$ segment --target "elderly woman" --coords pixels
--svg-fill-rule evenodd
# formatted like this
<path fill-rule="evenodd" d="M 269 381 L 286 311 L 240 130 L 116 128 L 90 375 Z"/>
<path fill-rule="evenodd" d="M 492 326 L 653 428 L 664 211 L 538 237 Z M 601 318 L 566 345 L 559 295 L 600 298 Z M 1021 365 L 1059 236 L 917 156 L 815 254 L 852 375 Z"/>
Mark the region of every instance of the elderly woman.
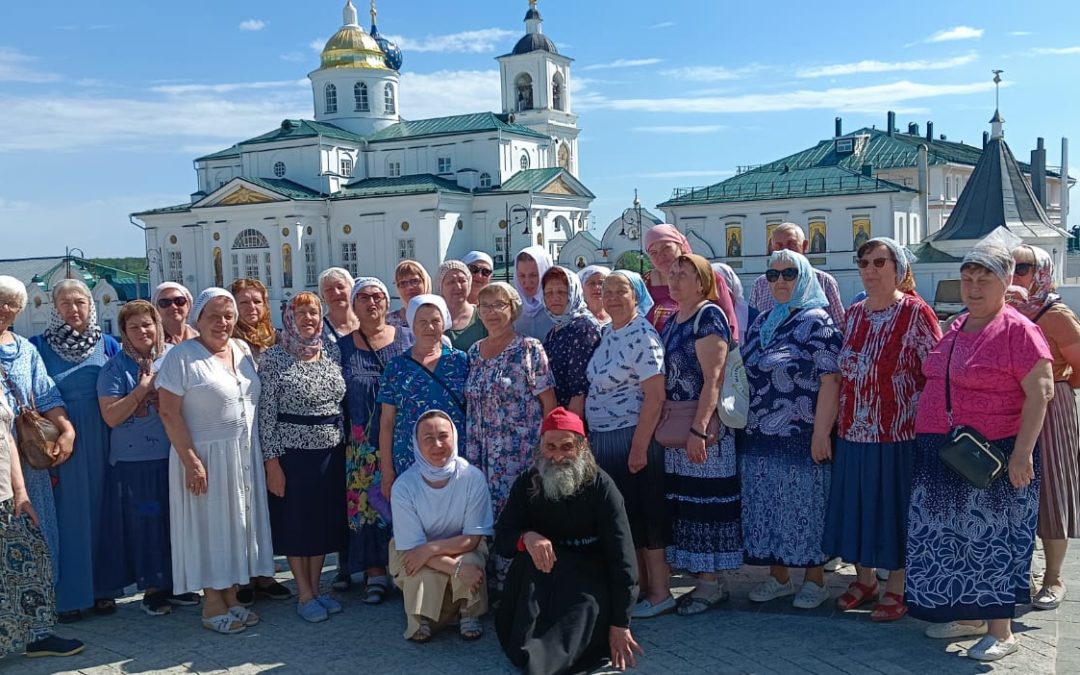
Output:
<path fill-rule="evenodd" d="M 461 638 L 470 641 L 482 637 L 481 617 L 487 610 L 485 574 L 487 551 L 484 537 L 494 534 L 490 497 L 483 473 L 458 456 L 457 429 L 449 415 L 440 410 L 429 410 L 419 417 L 413 432 L 414 464 L 397 479 L 392 499 L 394 539 L 390 543 L 390 568 L 405 597 L 407 624 L 404 638 L 417 642 L 429 642 L 435 627 L 457 621 Z"/>
<path fill-rule="evenodd" d="M 395 286 L 402 303 L 402 307 L 390 313 L 386 320 L 387 325 L 394 327 L 407 327 L 406 314 L 409 302 L 418 295 L 432 293 L 432 281 L 427 271 L 419 262 L 412 260 L 403 260 L 396 265 L 395 272 Z"/>
<path fill-rule="evenodd" d="M 825 552 L 855 564 L 857 577 L 836 603 L 843 612 L 870 602 L 877 602 L 870 619 L 877 621 L 899 620 L 908 611 L 903 599 L 904 557 L 911 478 L 911 467 L 915 446 L 915 409 L 925 381 L 921 368 L 927 355 L 942 336 L 934 311 L 914 291 L 910 251 L 891 238 L 874 238 L 862 245 L 857 252 L 859 272 L 867 297 L 847 310 L 844 342 L 839 359 L 841 378 L 839 419 L 823 545 Z M 879 602 L 875 569 L 888 570 L 887 589 Z"/>
<path fill-rule="evenodd" d="M 837 360 L 843 337 L 825 310 L 829 303 L 804 255 L 785 250 L 772 253 L 766 274 L 777 306 L 759 317 L 751 327 L 743 353 L 751 393 L 745 444 L 740 457 L 743 536 L 747 564 L 770 565 L 770 575 L 748 595 L 751 601 L 764 602 L 794 594 L 793 606 L 803 609 L 819 607 L 829 596 L 823 577 L 826 557 L 821 548 L 829 489 L 832 436 L 838 411 L 839 381 Z M 790 577 L 790 568 L 805 568 L 803 585 L 797 590 Z"/>
<path fill-rule="evenodd" d="M 514 324 L 514 329 L 522 335 L 542 341 L 553 326 L 553 322 L 545 310 L 541 281 L 544 275 L 553 265 L 553 261 L 543 246 L 529 246 L 520 251 L 515 258 L 515 268 L 514 287 L 522 301 L 520 313 Z"/>
<path fill-rule="evenodd" d="M 751 308 L 744 296 L 744 290 L 741 280 L 731 267 L 725 263 L 712 263 L 712 268 L 726 284 L 733 307 L 738 327 L 738 340 L 739 344 L 745 344 L 749 328 L 758 315 L 757 310 Z"/>
<path fill-rule="evenodd" d="M 589 385 L 585 369 L 600 339 L 600 326 L 586 306 L 581 285 L 576 274 L 562 267 L 552 267 L 543 277 L 542 284 L 545 308 L 554 325 L 543 341 L 554 379 L 557 405 L 565 407 L 580 417 L 584 417 L 584 404 Z"/>
<path fill-rule="evenodd" d="M 328 344 L 335 344 L 340 338 L 350 334 L 357 329 L 358 322 L 350 304 L 350 295 L 354 282 L 352 275 L 344 268 L 332 267 L 323 271 L 319 277 L 319 296 L 325 311 L 322 328 L 323 335 Z"/>
<path fill-rule="evenodd" d="M 473 344 L 487 335 L 476 308 L 468 299 L 471 293 L 471 279 L 468 268 L 460 261 L 448 260 L 440 265 L 436 278 L 436 288 L 446 303 L 451 319 L 445 326 L 445 331 L 454 349 L 465 351 Z"/>
<path fill-rule="evenodd" d="M 672 299 L 677 303 L 678 311 L 667 321 L 661 334 L 664 346 L 666 399 L 675 402 L 697 402 L 684 447 L 669 447 L 665 449 L 667 515 L 672 529 L 666 552 L 667 563 L 698 575 L 697 588 L 681 597 L 676 611 L 683 615 L 698 614 L 727 599 L 720 572 L 740 567 L 743 561 L 734 434 L 715 419 L 723 372 L 732 335 L 725 314 L 715 303 L 718 298 L 714 272 L 704 258 L 693 254 L 676 256 L 666 278 Z"/>
<path fill-rule="evenodd" d="M 670 293 L 667 280 L 668 273 L 676 259 L 681 255 L 691 254 L 692 250 L 688 239 L 675 226 L 668 224 L 659 224 L 646 231 L 643 244 L 654 268 L 643 276 L 655 304 L 647 318 L 658 331 L 662 331 L 669 317 L 679 310 L 678 303 Z M 738 335 L 740 327 L 738 323 L 727 285 L 719 275 L 714 273 L 717 296 L 713 301 L 721 307 L 733 335 Z"/>
<path fill-rule="evenodd" d="M 341 612 L 341 605 L 329 595 L 319 593 L 324 555 L 342 548 L 345 532 L 345 498 L 342 486 L 345 480 L 344 441 L 342 405 L 346 389 L 340 368 L 336 344 L 327 346 L 322 335 L 322 306 L 316 294 L 300 291 L 286 305 L 280 341 L 264 353 L 260 366 L 261 393 L 258 404 L 259 435 L 270 497 L 268 505 L 274 553 L 286 556 L 298 588 L 297 614 L 310 623 L 327 620 L 329 614 Z"/>
<path fill-rule="evenodd" d="M 201 335 L 176 346 L 166 356 L 156 376 L 160 414 L 173 450 L 169 460 L 170 520 L 173 586 L 179 592 L 203 591 L 202 623 L 205 628 L 224 634 L 237 634 L 258 622 L 258 615 L 242 606 L 237 597 L 238 587 L 254 577 L 272 577 L 274 569 L 265 475 L 261 469 L 262 457 L 254 426 L 261 386 L 253 359 L 241 342 L 232 338 L 238 314 L 235 300 L 228 291 L 214 287 L 202 291 L 194 304 L 191 316 Z"/>
<path fill-rule="evenodd" d="M 364 571 L 368 580 L 363 602 L 374 605 L 382 602 L 390 586 L 387 570 L 390 533 L 390 505 L 382 490 L 382 465 L 377 445 L 380 439 L 380 404 L 378 400 L 381 378 L 389 363 L 407 351 L 413 344 L 413 333 L 407 329 L 386 324 L 389 294 L 385 285 L 374 277 L 362 277 L 356 280 L 351 295 L 353 310 L 360 322 L 357 330 L 339 341 L 342 371 L 346 386 L 346 408 L 349 419 L 349 439 L 346 451 L 346 494 L 349 531 L 348 558 L 343 564 L 348 573 Z"/>
<path fill-rule="evenodd" d="M 632 617 L 649 618 L 671 610 L 676 605 L 670 590 L 670 571 L 665 559 L 665 539 L 664 449 L 652 440 L 665 397 L 662 341 L 652 326 L 644 317 L 653 303 L 639 274 L 620 270 L 609 275 L 604 281 L 604 307 L 612 322 L 602 332 L 600 341 L 585 370 L 589 385 L 585 408 L 589 429 L 589 443 L 600 467 L 611 476 L 623 497 L 638 561 L 639 583 L 645 594 L 634 608 Z"/>
<path fill-rule="evenodd" d="M 462 257 L 460 261 L 466 265 L 470 273 L 472 281 L 468 298 L 468 302 L 473 305 L 477 304 L 479 291 L 490 283 L 494 268 L 494 260 L 485 252 L 473 250 Z"/>
<path fill-rule="evenodd" d="M 117 317 L 122 333 L 122 351 L 107 362 L 100 372 L 96 384 L 101 416 L 111 429 L 108 459 L 104 533 L 109 545 L 102 550 L 101 566 L 105 587 L 123 589 L 133 584 L 143 592 L 142 609 L 151 616 L 169 614 L 172 604 L 198 604 L 198 597 L 192 594 L 182 597 L 172 596 L 169 508 L 169 441 L 159 415 L 155 375 L 167 350 L 160 317 L 153 305 L 141 299 L 125 303 Z"/>
<path fill-rule="evenodd" d="M 1055 393 L 1046 413 L 1046 419 L 1038 442 L 1042 465 L 1039 520 L 1037 532 L 1043 543 L 1046 565 L 1041 588 L 1031 603 L 1038 609 L 1055 609 L 1064 599 L 1067 591 L 1060 574 L 1067 550 L 1067 539 L 1080 537 L 1080 418 L 1075 387 L 1080 386 L 1080 324 L 1075 313 L 1055 293 L 1053 258 L 1043 249 L 1032 246 L 1022 246 L 1011 251 L 1016 264 L 1012 282 L 1027 290 L 1029 299 L 1016 305 L 1017 309 L 1041 328 L 1051 350 Z"/>
<path fill-rule="evenodd" d="M 611 274 L 611 270 L 607 267 L 596 265 L 590 265 L 578 272 L 578 277 L 583 289 L 585 300 L 589 310 L 600 325 L 608 325 L 612 320 L 604 308 L 603 299 L 603 283 L 607 276 Z"/>
<path fill-rule="evenodd" d="M 193 301 L 190 291 L 183 285 L 173 282 L 164 282 L 156 287 L 151 302 L 157 307 L 162 323 L 164 343 L 174 345 L 197 336 L 197 331 L 187 322 Z"/>
<path fill-rule="evenodd" d="M 120 346 L 113 337 L 104 334 L 98 324 L 96 307 L 89 290 L 83 282 L 75 279 L 64 279 L 54 286 L 52 295 L 53 305 L 49 326 L 44 333 L 30 340 L 40 354 L 47 373 L 55 381 L 72 424 L 77 431 L 71 459 L 54 470 L 58 481 L 53 490 L 59 531 L 59 554 L 56 559 L 57 609 L 60 622 L 78 620 L 81 611 L 92 606 L 97 614 L 112 614 L 115 610 L 115 598 L 122 589 L 103 586 L 102 548 L 114 545 L 102 537 L 107 458 L 109 450 L 109 429 L 102 418 L 97 399 L 97 379 L 103 365 L 120 351 Z"/>
<path fill-rule="evenodd" d="M 468 373 L 468 357 L 465 352 L 446 346 L 443 342 L 444 329 L 451 321 L 450 311 L 441 297 L 434 295 L 420 295 L 411 299 L 407 312 L 408 325 L 415 337 L 415 342 L 409 350 L 389 362 L 382 376 L 377 399 L 381 406 L 380 434 L 379 439 L 382 494 L 390 500 L 392 486 L 396 478 L 405 472 L 415 459 L 412 450 L 413 436 L 418 419 L 428 410 L 446 410 L 457 428 L 465 428 L 465 385 Z"/>
<path fill-rule="evenodd" d="M 934 622 L 926 631 L 929 637 L 952 639 L 986 634 L 966 655 L 978 660 L 993 661 L 1015 652 L 1020 646 L 1010 627 L 1017 605 L 1029 602 L 1029 576 L 1039 504 L 1039 472 L 1036 445 L 1048 402 L 1054 394 L 1051 350 L 1038 327 L 1005 302 L 1005 292 L 1015 265 L 1009 249 L 999 244 L 983 242 L 967 253 L 961 266 L 961 296 L 969 313 L 957 320 L 939 344 L 928 354 L 922 369 L 927 381 L 918 403 L 913 476 L 906 555 L 906 599 L 911 617 Z M 939 451 L 950 443 L 951 431 L 971 428 L 994 445 L 1007 459 L 1007 471 L 985 489 L 978 489 L 941 461 Z"/>
<path fill-rule="evenodd" d="M 243 341 L 251 351 L 257 365 L 263 353 L 277 341 L 277 335 L 271 319 L 268 292 L 265 286 L 260 280 L 252 278 L 234 280 L 229 289 L 235 299 L 238 313 L 233 336 Z"/>

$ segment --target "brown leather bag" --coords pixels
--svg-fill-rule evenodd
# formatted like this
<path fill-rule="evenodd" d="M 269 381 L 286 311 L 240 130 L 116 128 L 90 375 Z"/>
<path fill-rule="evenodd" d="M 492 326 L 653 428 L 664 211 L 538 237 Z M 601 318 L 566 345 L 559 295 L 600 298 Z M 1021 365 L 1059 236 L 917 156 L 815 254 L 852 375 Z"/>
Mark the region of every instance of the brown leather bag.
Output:
<path fill-rule="evenodd" d="M 654 433 L 655 440 L 663 447 L 674 448 L 685 448 L 690 434 L 689 430 L 697 413 L 698 401 L 668 401 L 664 402 L 659 422 Z M 720 424 L 718 416 L 714 411 L 710 419 L 704 434 L 708 437 L 705 441 L 707 447 L 716 443 L 719 436 L 719 430 Z"/>
<path fill-rule="evenodd" d="M 41 470 L 51 468 L 60 455 L 60 449 L 57 441 L 60 434 L 55 425 L 36 410 L 33 391 L 31 387 L 29 403 L 19 395 L 19 391 L 12 381 L 6 370 L 0 367 L 6 385 L 16 399 L 20 410 L 15 417 L 16 442 L 22 459 L 33 469 Z"/>

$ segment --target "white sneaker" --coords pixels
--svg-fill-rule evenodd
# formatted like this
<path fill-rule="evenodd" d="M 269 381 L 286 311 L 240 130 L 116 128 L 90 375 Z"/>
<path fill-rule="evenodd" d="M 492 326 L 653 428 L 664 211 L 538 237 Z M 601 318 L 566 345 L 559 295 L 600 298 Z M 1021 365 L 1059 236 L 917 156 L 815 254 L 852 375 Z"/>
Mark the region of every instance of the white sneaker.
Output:
<path fill-rule="evenodd" d="M 1009 641 L 1001 641 L 990 635 L 986 635 L 977 643 L 967 651 L 967 656 L 976 660 L 983 661 L 995 661 L 1003 658 L 1015 652 L 1019 649 L 1019 640 L 1014 636 Z"/>
<path fill-rule="evenodd" d="M 985 620 L 976 625 L 963 624 L 957 621 L 947 622 L 948 623 L 932 624 L 925 629 L 925 635 L 930 638 L 937 639 L 953 639 L 984 635 L 988 632 L 988 624 Z"/>
<path fill-rule="evenodd" d="M 834 572 L 843 565 L 843 560 L 839 557 L 834 557 L 825 563 L 824 568 L 826 572 Z"/>
<path fill-rule="evenodd" d="M 782 584 L 770 575 L 760 584 L 750 592 L 748 596 L 751 601 L 756 602 L 767 602 L 782 597 L 793 595 L 797 592 L 794 586 L 790 579 L 787 583 Z"/>
<path fill-rule="evenodd" d="M 813 609 L 819 606 L 828 599 L 829 595 L 828 589 L 810 581 L 804 581 L 804 582 L 792 603 L 794 607 L 801 609 Z"/>
<path fill-rule="evenodd" d="M 1067 596 L 1067 590 L 1063 583 L 1058 587 L 1045 586 L 1034 595 L 1032 597 L 1032 604 L 1034 608 L 1042 610 L 1049 610 L 1056 609 L 1064 601 Z"/>

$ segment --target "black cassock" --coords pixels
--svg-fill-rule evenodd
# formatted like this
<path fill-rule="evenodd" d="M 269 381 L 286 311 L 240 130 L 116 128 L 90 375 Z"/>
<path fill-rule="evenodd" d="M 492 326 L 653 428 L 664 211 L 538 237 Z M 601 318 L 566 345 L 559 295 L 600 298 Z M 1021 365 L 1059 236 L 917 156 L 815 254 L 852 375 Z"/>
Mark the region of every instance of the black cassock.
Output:
<path fill-rule="evenodd" d="M 591 670 L 610 654 L 608 639 L 610 626 L 628 627 L 630 613 L 638 594 L 635 552 L 622 497 L 611 478 L 601 470 L 594 481 L 569 498 L 558 501 L 528 495 L 535 469 L 518 476 L 496 526 L 495 545 L 499 554 L 513 559 L 496 617 L 496 630 L 503 650 L 514 664 L 531 674 L 544 675 Z M 556 560 L 553 570 L 546 574 L 537 570 L 529 554 L 516 549 L 520 535 L 531 530 L 553 541 Z"/>

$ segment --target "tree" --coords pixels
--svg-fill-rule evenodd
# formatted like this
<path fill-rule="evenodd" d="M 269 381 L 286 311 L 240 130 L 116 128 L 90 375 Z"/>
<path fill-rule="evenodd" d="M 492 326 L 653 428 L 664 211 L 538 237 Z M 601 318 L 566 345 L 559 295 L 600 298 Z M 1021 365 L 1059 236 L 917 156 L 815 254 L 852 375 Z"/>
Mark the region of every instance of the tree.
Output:
<path fill-rule="evenodd" d="M 643 274 L 653 269 L 651 262 L 647 256 L 636 250 L 628 250 L 619 256 L 615 264 L 615 269 L 623 269 L 638 272 Z"/>

